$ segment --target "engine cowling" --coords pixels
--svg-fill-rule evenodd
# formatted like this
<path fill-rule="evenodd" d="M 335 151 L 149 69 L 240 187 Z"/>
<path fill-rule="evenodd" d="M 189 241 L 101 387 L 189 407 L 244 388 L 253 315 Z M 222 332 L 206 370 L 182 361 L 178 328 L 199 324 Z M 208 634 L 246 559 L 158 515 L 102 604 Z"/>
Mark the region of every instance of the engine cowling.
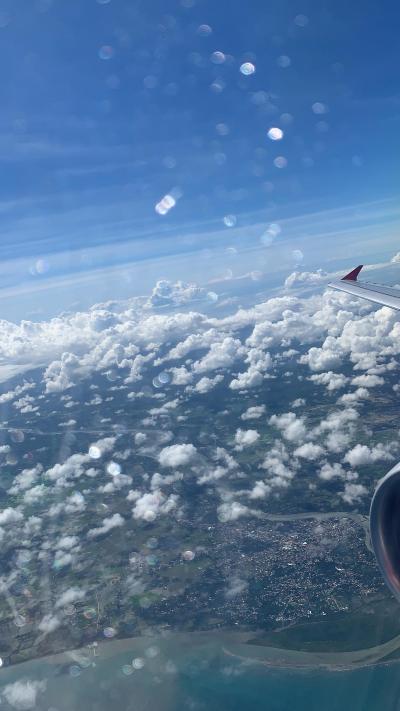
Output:
<path fill-rule="evenodd" d="M 370 513 L 370 533 L 372 546 L 378 563 L 386 583 L 396 598 L 400 600 L 400 463 L 393 467 L 385 477 L 378 482 L 371 504 Z"/>

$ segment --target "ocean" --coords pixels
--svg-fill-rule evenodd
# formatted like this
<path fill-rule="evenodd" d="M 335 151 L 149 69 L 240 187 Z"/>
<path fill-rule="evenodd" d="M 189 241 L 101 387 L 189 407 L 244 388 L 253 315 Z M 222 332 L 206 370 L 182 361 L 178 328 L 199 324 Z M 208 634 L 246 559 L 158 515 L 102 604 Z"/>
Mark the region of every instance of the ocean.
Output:
<path fill-rule="evenodd" d="M 104 642 L 95 647 L 2 668 L 0 672 L 1 709 L 37 709 L 42 711 L 210 711 L 347 711 L 400 711 L 400 662 L 342 671 L 332 670 L 291 668 L 262 663 L 259 659 L 243 658 L 244 645 L 238 635 L 236 639 L 229 638 L 229 654 L 226 650 L 227 636 L 215 634 L 187 634 Z M 235 656 L 236 640 L 241 657 Z"/>

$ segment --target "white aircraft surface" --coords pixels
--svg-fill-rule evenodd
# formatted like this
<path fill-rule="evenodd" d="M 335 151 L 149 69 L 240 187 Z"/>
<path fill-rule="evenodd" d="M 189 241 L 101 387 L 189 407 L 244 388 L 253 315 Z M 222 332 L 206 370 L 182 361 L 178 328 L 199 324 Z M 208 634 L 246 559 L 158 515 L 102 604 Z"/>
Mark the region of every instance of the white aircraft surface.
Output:
<path fill-rule="evenodd" d="M 367 282 L 358 282 L 358 276 L 363 266 L 364 265 L 360 265 L 341 279 L 331 282 L 327 286 L 340 290 L 376 303 L 390 307 L 400 311 L 400 290 L 394 288 Z"/>

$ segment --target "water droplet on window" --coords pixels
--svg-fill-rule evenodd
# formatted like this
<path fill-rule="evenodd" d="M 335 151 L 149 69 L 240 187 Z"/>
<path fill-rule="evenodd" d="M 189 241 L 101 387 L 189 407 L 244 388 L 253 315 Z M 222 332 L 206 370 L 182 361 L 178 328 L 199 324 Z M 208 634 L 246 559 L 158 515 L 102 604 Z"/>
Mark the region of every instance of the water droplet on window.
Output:
<path fill-rule="evenodd" d="M 249 62 L 244 62 L 240 67 L 240 72 L 245 76 L 249 76 L 255 73 L 256 69 L 255 65 L 253 63 Z"/>
<path fill-rule="evenodd" d="M 304 259 L 304 255 L 301 250 L 293 250 L 292 252 L 292 256 L 295 261 L 299 263 L 300 262 Z"/>
<path fill-rule="evenodd" d="M 133 668 L 138 670 L 143 668 L 145 665 L 145 661 L 143 658 L 139 657 L 132 660 L 132 666 Z"/>
<path fill-rule="evenodd" d="M 158 544 L 158 539 L 155 537 L 151 537 L 146 541 L 146 545 L 147 547 L 152 549 L 157 548 Z"/>
<path fill-rule="evenodd" d="M 105 629 L 104 627 L 103 633 L 104 637 L 111 639 L 111 638 L 115 637 L 117 633 L 114 627 L 106 627 Z"/>
<path fill-rule="evenodd" d="M 285 55 L 280 55 L 277 59 L 277 65 L 281 68 L 286 68 L 290 67 L 291 64 L 291 60 L 289 56 Z"/>
<path fill-rule="evenodd" d="M 312 104 L 312 110 L 315 114 L 319 115 L 327 113 L 328 109 L 327 107 L 324 103 L 320 102 L 316 102 Z"/>
<path fill-rule="evenodd" d="M 122 666 L 122 673 L 126 676 L 130 676 L 134 671 L 131 665 L 127 664 L 126 664 Z"/>
<path fill-rule="evenodd" d="M 285 125 L 288 125 L 292 123 L 293 121 L 293 117 L 290 113 L 284 112 L 280 117 L 281 122 Z"/>
<path fill-rule="evenodd" d="M 309 22 L 309 18 L 306 15 L 302 14 L 298 14 L 295 18 L 294 20 L 295 24 L 299 27 L 303 27 L 307 26 Z"/>
<path fill-rule="evenodd" d="M 113 47 L 110 45 L 103 45 L 99 50 L 98 55 L 100 59 L 105 60 L 109 60 L 113 57 L 114 53 Z"/>
<path fill-rule="evenodd" d="M 148 565 L 152 567 L 157 565 L 158 561 L 158 558 L 154 555 L 149 555 L 147 556 L 146 557 L 146 561 Z"/>
<path fill-rule="evenodd" d="M 283 130 L 277 127 L 271 127 L 268 131 L 268 136 L 270 140 L 277 141 L 281 140 L 283 138 L 284 134 Z"/>
<path fill-rule="evenodd" d="M 24 441 L 25 437 L 25 436 L 22 430 L 11 430 L 9 434 L 12 441 L 16 443 L 20 443 Z"/>
<path fill-rule="evenodd" d="M 229 134 L 230 130 L 226 123 L 220 123 L 216 125 L 216 129 L 217 133 L 221 136 L 225 136 Z"/>
<path fill-rule="evenodd" d="M 283 156 L 279 156 L 275 158 L 273 162 L 275 166 L 276 167 L 280 169 L 287 167 L 288 162 L 286 158 Z"/>
<path fill-rule="evenodd" d="M 167 384 L 171 381 L 171 377 L 169 373 L 165 371 L 161 371 L 158 375 L 158 379 L 161 384 Z"/>
<path fill-rule="evenodd" d="M 211 303 L 215 303 L 217 302 L 219 297 L 217 296 L 219 295 L 214 292 L 211 291 L 207 293 L 207 300 L 211 302 Z"/>
<path fill-rule="evenodd" d="M 116 462 L 110 461 L 112 462 L 109 462 L 106 468 L 109 475 L 115 477 L 113 476 L 118 476 L 121 472 L 121 466 Z"/>
<path fill-rule="evenodd" d="M 17 614 L 14 619 L 14 625 L 20 628 L 26 625 L 26 618 L 22 615 L 21 614 Z"/>
<path fill-rule="evenodd" d="M 165 156 L 163 160 L 163 164 L 166 168 L 171 169 L 175 168 L 177 164 L 177 163 L 176 159 L 172 156 Z"/>
<path fill-rule="evenodd" d="M 186 561 L 191 561 L 195 558 L 195 554 L 194 552 L 190 550 L 187 550 L 182 553 L 182 558 Z"/>
<path fill-rule="evenodd" d="M 146 657 L 147 657 L 150 659 L 157 657 L 160 652 L 160 650 L 157 646 L 153 645 L 149 647 L 148 647 L 145 652 Z"/>
<path fill-rule="evenodd" d="M 93 459 L 97 459 L 101 458 L 101 452 L 100 448 L 94 445 L 91 445 L 89 448 L 89 456 Z"/>
<path fill-rule="evenodd" d="M 237 220 L 236 216 L 232 214 L 227 214 L 229 215 L 224 216 L 223 221 L 226 227 L 233 227 L 236 225 L 237 221 Z"/>
<path fill-rule="evenodd" d="M 203 24 L 199 26 L 197 30 L 197 34 L 203 37 L 206 37 L 212 34 L 212 29 L 210 25 L 206 24 Z"/>
<path fill-rule="evenodd" d="M 97 616 L 96 610 L 93 608 L 86 608 L 83 612 L 83 616 L 88 620 L 92 620 L 96 618 Z"/>
<path fill-rule="evenodd" d="M 225 62 L 226 58 L 225 54 L 220 51 L 216 51 L 211 54 L 211 61 L 215 64 L 222 64 Z"/>
<path fill-rule="evenodd" d="M 225 82 L 221 79 L 216 79 L 210 86 L 210 88 L 213 92 L 217 94 L 222 93 L 226 86 Z"/>
<path fill-rule="evenodd" d="M 156 204 L 155 209 L 156 212 L 161 215 L 165 215 L 177 204 L 175 199 L 172 195 L 168 194 L 163 197 L 161 201 Z"/>
<path fill-rule="evenodd" d="M 69 673 L 71 677 L 75 678 L 80 676 L 81 674 L 81 668 L 77 665 L 71 665 L 69 669 Z"/>

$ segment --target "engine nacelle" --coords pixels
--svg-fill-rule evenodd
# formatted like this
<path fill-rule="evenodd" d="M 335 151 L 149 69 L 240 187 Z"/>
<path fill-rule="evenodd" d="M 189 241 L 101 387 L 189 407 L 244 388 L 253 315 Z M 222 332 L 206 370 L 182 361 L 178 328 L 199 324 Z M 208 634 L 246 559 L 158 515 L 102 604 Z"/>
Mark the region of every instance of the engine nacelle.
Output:
<path fill-rule="evenodd" d="M 385 477 L 379 481 L 371 503 L 370 514 L 370 531 L 371 541 L 379 567 L 388 586 L 396 598 L 400 600 L 400 463 L 393 467 Z"/>

